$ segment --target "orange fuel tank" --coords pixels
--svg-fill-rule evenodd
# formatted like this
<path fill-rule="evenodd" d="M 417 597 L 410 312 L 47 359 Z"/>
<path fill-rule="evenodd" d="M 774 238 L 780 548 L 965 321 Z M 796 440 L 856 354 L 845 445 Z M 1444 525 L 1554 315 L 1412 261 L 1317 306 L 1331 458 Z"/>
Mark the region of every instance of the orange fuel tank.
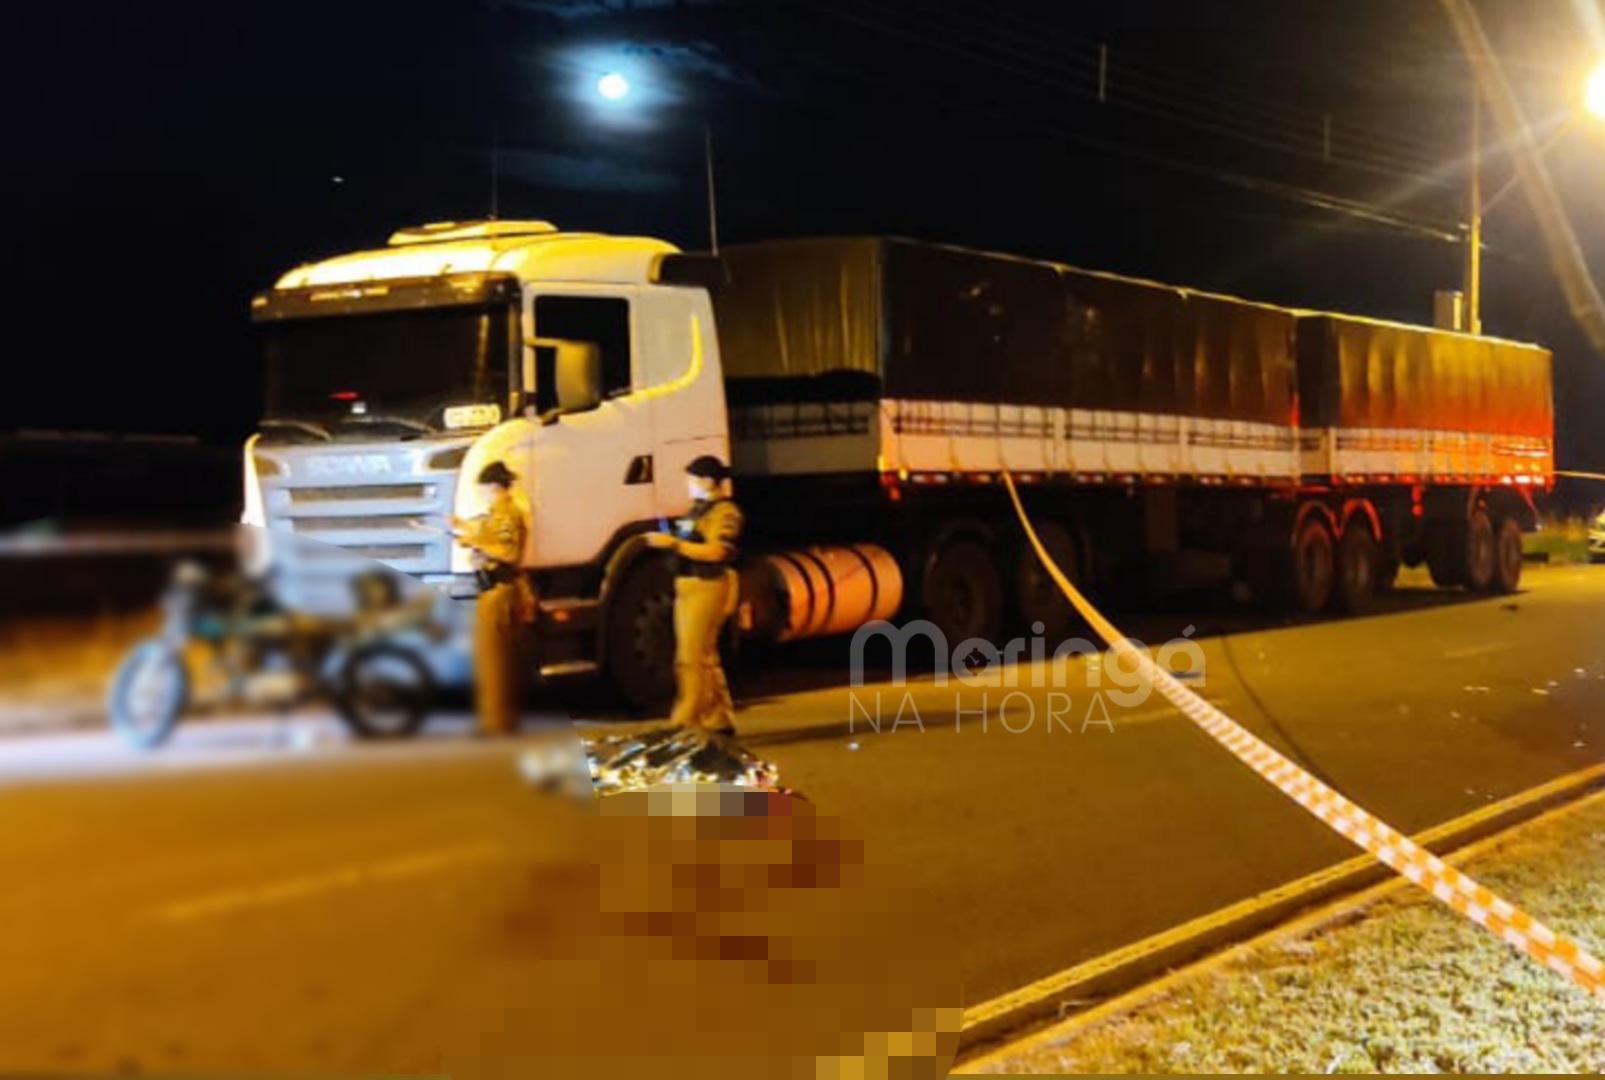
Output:
<path fill-rule="evenodd" d="M 811 547 L 761 554 L 742 570 L 742 601 L 750 610 L 750 633 L 772 641 L 789 641 L 848 633 L 869 621 L 892 618 L 902 603 L 903 578 L 894 556 L 876 544 L 862 543 L 848 545 Z"/>

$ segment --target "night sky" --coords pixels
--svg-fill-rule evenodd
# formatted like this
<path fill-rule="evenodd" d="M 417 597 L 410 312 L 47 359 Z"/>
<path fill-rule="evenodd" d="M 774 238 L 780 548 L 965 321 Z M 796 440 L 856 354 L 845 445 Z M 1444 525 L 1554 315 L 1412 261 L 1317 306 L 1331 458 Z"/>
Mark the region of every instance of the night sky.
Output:
<path fill-rule="evenodd" d="M 1432 290 L 1459 284 L 1460 250 L 1442 237 L 1461 221 L 1470 74 L 1436 0 L 942 4 L 871 0 L 818 3 L 291 3 L 7 5 L 4 167 L 10 383 L 0 427 L 185 432 L 226 444 L 244 437 L 258 405 L 246 301 L 290 264 L 377 243 L 402 224 L 487 215 L 547 218 L 566 228 L 658 234 L 691 248 L 707 244 L 702 126 L 712 129 L 722 240 L 834 233 L 891 233 L 1047 257 L 1290 304 L 1430 322 Z M 1519 192 L 1489 215 L 1485 324 L 1489 332 L 1540 341 L 1556 350 L 1562 465 L 1605 468 L 1605 366 L 1570 323 Z M 1508 72 L 1540 134 L 1560 120 L 1601 45 L 1595 0 L 1486 1 L 1479 6 Z M 1588 256 L 1605 267 L 1605 132 L 1578 123 L 1547 159 Z M 637 89 L 622 107 L 600 108 L 593 81 L 610 68 L 630 73 Z M 1495 146 L 1484 159 L 1487 190 L 1502 187 L 1510 165 Z M 1097 101 L 1099 45 L 1108 50 L 1104 102 Z"/>

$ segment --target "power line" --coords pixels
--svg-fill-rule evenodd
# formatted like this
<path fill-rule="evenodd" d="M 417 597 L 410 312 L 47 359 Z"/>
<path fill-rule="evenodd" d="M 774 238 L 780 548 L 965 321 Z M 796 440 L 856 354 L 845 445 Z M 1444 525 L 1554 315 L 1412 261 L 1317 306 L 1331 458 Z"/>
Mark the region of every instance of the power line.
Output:
<path fill-rule="evenodd" d="M 979 43 L 958 41 L 952 34 L 905 9 L 867 0 L 867 4 L 883 16 L 903 20 L 899 27 L 864 15 L 863 6 L 856 13 L 837 8 L 836 12 L 843 17 L 880 30 L 909 37 L 936 48 L 956 52 L 1019 73 L 1022 60 L 1039 80 L 1062 89 L 1076 89 L 1062 80 L 1069 66 L 1091 64 L 1091 51 L 1082 58 L 1072 56 L 1043 61 L 1038 38 L 1026 53 L 1004 46 L 1006 53 L 985 52 Z M 1190 100 L 1141 90 L 1128 84 L 1119 87 L 1116 103 L 1188 126 L 1315 160 L 1326 160 L 1318 138 L 1304 143 L 1289 142 L 1284 123 L 1281 139 L 1267 131 L 1268 123 L 1219 108 L 1203 111 Z M 1395 176 L 1407 176 L 1424 167 L 1421 161 L 1406 161 L 1377 150 L 1357 148 L 1341 163 Z"/>
<path fill-rule="evenodd" d="M 962 41 L 949 32 L 901 7 L 869 1 L 879 18 L 865 12 L 862 2 L 856 10 L 833 5 L 830 12 L 851 22 L 1019 73 L 1022 61 L 1029 69 L 1027 74 L 1046 85 L 1090 97 L 1095 75 L 1094 52 L 1044 60 L 1040 35 L 1031 35 L 1031 46 L 1000 55 L 969 39 Z M 1188 99 L 1207 96 L 1188 87 L 1183 98 L 1130 86 L 1130 77 L 1163 85 L 1166 81 L 1121 64 L 1122 79 L 1117 81 L 1115 103 L 1142 113 L 1259 146 L 1315 160 L 1328 161 L 1319 134 L 1288 133 L 1287 121 L 1279 119 L 1280 136 L 1267 130 L 1272 123 L 1233 109 L 1217 108 L 1207 112 Z M 1406 160 L 1374 143 L 1365 146 L 1359 136 L 1342 136 L 1348 147 L 1341 164 L 1396 176 L 1414 177 L 1431 164 L 1420 160 Z M 1066 81 L 1065 77 L 1079 71 L 1084 81 Z M 1001 26 L 995 18 L 987 28 L 996 35 Z"/>
<path fill-rule="evenodd" d="M 1391 142 L 1393 151 L 1419 157 L 1423 161 L 1436 161 L 1441 155 L 1441 148 L 1414 138 L 1398 135 L 1359 125 L 1334 112 L 1317 111 L 1256 96 L 1251 97 L 1221 89 L 1218 81 L 1206 85 L 1148 71 L 1139 63 L 1122 60 L 1127 73 L 1145 81 L 1170 88 L 1192 99 L 1212 100 L 1221 103 L 1224 107 L 1281 119 L 1296 126 L 1307 126 L 1312 130 L 1330 117 L 1335 127 L 1349 129 L 1356 140 L 1370 143 L 1381 150 Z M 1018 28 L 1016 35 L 1038 45 L 1041 38 L 1018 19 L 1009 20 Z M 1068 40 L 1079 41 L 1089 55 L 1096 46 L 1108 43 L 1066 33 Z"/>
<path fill-rule="evenodd" d="M 1316 115 L 1325 116 L 1326 112 L 1312 113 L 1309 108 L 1222 89 L 1218 76 L 1213 74 L 1207 85 L 1194 81 L 1186 82 L 1164 75 L 1145 73 L 1144 77 L 1170 85 L 1189 95 L 1236 101 L 1251 111 L 1279 112 L 1305 120 Z M 1395 134 L 1349 121 L 1335 114 L 1336 124 L 1354 131 L 1359 138 L 1394 143 L 1397 149 L 1415 153 L 1434 161 L 1443 155 L 1443 148 L 1439 143 L 1426 141 L 1418 137 Z M 1428 32 L 1417 27 L 1413 32 L 1421 41 L 1413 50 L 1412 66 L 1420 63 L 1420 57 L 1436 54 L 1446 57 L 1457 56 L 1446 39 L 1433 39 Z M 1372 80 L 1356 79 L 1352 75 L 1367 61 L 1374 61 L 1377 55 L 1376 46 L 1371 45 L 1342 64 L 1350 84 L 1368 83 Z M 1028 40 L 1035 42 L 1041 38 L 1036 29 L 1017 17 L 999 13 L 999 18 L 1012 22 Z M 1088 49 L 1106 42 L 1069 32 L 1060 31 L 1069 40 L 1079 40 Z M 977 7 L 975 0 L 954 0 L 971 8 Z M 1322 55 L 1330 59 L 1333 51 L 1326 47 Z M 1399 34 L 1387 43 L 1397 46 Z"/>
<path fill-rule="evenodd" d="M 1015 110 L 982 107 L 966 95 L 963 99 L 949 98 L 940 102 L 950 108 L 1082 145 L 1097 151 L 1317 209 L 1396 232 L 1437 241 L 1460 242 L 1458 225 L 1400 214 L 1387 207 L 1293 184 L 1210 166 L 1090 134 L 1081 128 L 1032 119 Z M 994 54 L 942 38 L 940 27 L 933 38 L 930 33 L 911 32 L 834 3 L 814 9 L 896 39 L 914 41 L 1003 70 L 1018 72 L 1018 66 Z M 930 92 L 911 92 L 907 84 L 870 77 L 865 71 L 877 70 L 874 65 L 843 66 L 810 56 L 798 49 L 791 57 L 873 86 L 892 89 L 928 104 L 939 100 Z M 1085 87 L 1064 77 L 1074 72 L 1056 72 L 1053 77 L 1033 73 L 1036 82 L 1064 91 L 1090 96 L 1091 78 Z M 906 19 L 906 12 L 882 4 L 882 9 Z M 1413 183 L 1421 183 L 1420 176 L 1407 174 Z M 1273 145 L 1273 149 L 1291 152 L 1285 145 Z M 1233 138 L 1244 133 L 1233 130 Z M 1034 67 L 1043 61 L 1032 59 Z"/>
<path fill-rule="evenodd" d="M 1287 183 L 1216 168 L 1090 135 L 1083 130 L 1029 118 L 1013 111 L 986 107 L 969 100 L 948 98 L 939 103 L 953 110 L 1005 122 L 1019 128 L 1053 136 L 1102 152 L 1249 191 L 1317 208 L 1401 233 L 1436 241 L 1459 243 L 1462 237 L 1455 224 L 1407 217 L 1370 203 Z M 913 95 L 906 85 L 867 75 L 861 66 L 844 66 L 800 53 L 795 58 L 866 84 Z M 927 103 L 933 100 L 929 93 L 916 95 Z"/>

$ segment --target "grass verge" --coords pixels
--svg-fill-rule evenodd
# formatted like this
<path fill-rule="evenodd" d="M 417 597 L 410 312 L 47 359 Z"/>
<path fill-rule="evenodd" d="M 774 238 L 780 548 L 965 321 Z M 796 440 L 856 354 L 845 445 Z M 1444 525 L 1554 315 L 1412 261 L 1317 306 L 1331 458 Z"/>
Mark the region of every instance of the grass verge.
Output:
<path fill-rule="evenodd" d="M 1174 983 L 1163 993 L 1093 1024 L 1067 1026 L 1063 1039 L 1030 1042 L 1020 1054 L 995 1062 L 991 1071 L 1036 1073 L 1401 1072 L 1605 1071 L 1605 1008 L 1584 993 L 1412 888 L 1392 893 L 1348 916 L 1300 933 L 1272 934 Z M 1605 940 L 1605 795 L 1597 795 L 1517 829 L 1485 849 L 1466 865 L 1473 874 L 1556 929 L 1573 934 L 1596 951 Z"/>

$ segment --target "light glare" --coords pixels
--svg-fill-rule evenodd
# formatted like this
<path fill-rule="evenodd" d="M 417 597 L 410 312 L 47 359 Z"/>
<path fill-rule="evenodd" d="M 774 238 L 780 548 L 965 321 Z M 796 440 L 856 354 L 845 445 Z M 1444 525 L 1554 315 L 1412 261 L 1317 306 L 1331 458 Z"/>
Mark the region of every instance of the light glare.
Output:
<path fill-rule="evenodd" d="M 1597 119 L 1605 120 L 1605 60 L 1595 67 L 1587 80 L 1584 97 L 1585 104 L 1589 112 Z"/>
<path fill-rule="evenodd" d="M 604 98 L 608 100 L 619 100 L 626 96 L 630 89 L 629 81 L 621 74 L 617 72 L 609 72 L 602 75 L 598 80 L 596 86 L 597 92 Z"/>

